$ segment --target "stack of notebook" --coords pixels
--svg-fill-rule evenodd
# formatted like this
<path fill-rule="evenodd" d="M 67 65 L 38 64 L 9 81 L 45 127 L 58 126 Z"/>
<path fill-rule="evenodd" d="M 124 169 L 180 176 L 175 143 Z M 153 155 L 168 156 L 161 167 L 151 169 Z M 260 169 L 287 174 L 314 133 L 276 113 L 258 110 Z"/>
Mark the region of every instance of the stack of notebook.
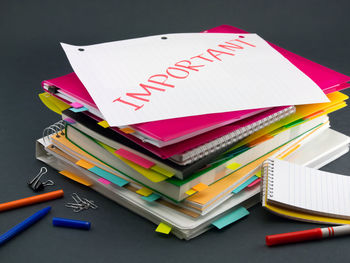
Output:
<path fill-rule="evenodd" d="M 330 102 L 303 105 L 270 107 L 201 115 L 161 120 L 116 127 L 110 127 L 91 96 L 75 73 L 42 82 L 44 91 L 39 95 L 43 103 L 49 108 L 62 116 L 62 120 L 44 129 L 42 138 L 37 141 L 36 154 L 37 158 L 58 170 L 60 174 L 93 189 L 123 205 L 150 220 L 158 225 L 156 231 L 164 233 L 172 233 L 181 238 L 190 239 L 204 232 L 212 227 L 221 228 L 236 221 L 249 213 L 247 209 L 258 202 L 261 163 L 271 156 L 301 165 L 318 168 L 347 153 L 350 141 L 348 137 L 330 129 L 328 114 L 346 106 L 347 96 L 339 91 L 348 88 L 349 77 L 324 67 L 274 45 L 269 44 L 318 85 L 327 96 Z M 230 26 L 221 26 L 207 31 L 207 33 L 245 33 L 241 30 Z"/>

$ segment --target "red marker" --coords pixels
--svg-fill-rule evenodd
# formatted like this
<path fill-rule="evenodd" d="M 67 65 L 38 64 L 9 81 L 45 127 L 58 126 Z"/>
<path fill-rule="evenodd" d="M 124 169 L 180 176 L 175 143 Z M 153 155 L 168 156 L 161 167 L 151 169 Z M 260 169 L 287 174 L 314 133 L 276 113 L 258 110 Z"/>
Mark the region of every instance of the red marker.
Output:
<path fill-rule="evenodd" d="M 290 243 L 294 243 L 312 240 L 320 239 L 330 237 L 345 235 L 350 234 L 350 225 L 344 225 L 340 226 L 324 228 L 317 228 L 309 230 L 293 232 L 266 236 L 266 245 L 271 246 L 285 244 Z"/>

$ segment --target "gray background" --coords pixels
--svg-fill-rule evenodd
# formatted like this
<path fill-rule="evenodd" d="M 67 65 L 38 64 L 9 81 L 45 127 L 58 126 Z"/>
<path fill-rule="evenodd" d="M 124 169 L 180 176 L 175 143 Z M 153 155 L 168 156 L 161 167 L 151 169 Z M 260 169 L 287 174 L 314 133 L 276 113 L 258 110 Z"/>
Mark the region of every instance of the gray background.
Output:
<path fill-rule="evenodd" d="M 72 72 L 71 68 L 58 42 L 84 45 L 164 33 L 187 32 L 197 32 L 223 24 L 230 24 L 259 34 L 268 40 L 324 65 L 346 74 L 350 74 L 349 29 L 349 1 L 155 1 L 9 1 L 0 0 L 0 110 L 0 203 L 32 195 L 31 190 L 26 185 L 26 181 L 37 173 L 42 164 L 34 159 L 34 140 L 41 136 L 43 128 L 58 120 L 59 116 L 45 108 L 36 95 L 41 92 L 40 83 L 43 79 L 48 79 Z M 221 231 L 212 230 L 189 242 L 179 240 L 173 236 L 163 237 L 155 233 L 153 224 L 94 192 L 62 177 L 50 168 L 47 178 L 53 179 L 57 185 L 49 189 L 63 188 L 67 194 L 65 198 L 48 203 L 53 207 L 51 214 L 34 226 L 0 248 L 0 262 L 195 262 L 265 262 L 269 261 L 300 262 L 313 261 L 317 262 L 344 261 L 350 257 L 349 243 L 350 237 L 271 248 L 267 248 L 264 243 L 264 235 L 312 228 L 316 225 L 290 221 L 270 214 L 258 205 L 251 210 L 250 216 Z M 0 213 L 0 234 L 39 209 L 48 205 L 47 203 Z M 87 211 L 76 214 L 63 206 L 72 192 L 77 192 L 95 201 L 101 207 L 96 211 Z M 92 221 L 92 231 L 83 231 L 51 227 L 51 219 L 54 215 Z M 350 128 L 348 121 L 350 109 L 344 109 L 331 115 L 331 127 L 350 136 Z M 349 153 L 323 169 L 350 175 Z"/>

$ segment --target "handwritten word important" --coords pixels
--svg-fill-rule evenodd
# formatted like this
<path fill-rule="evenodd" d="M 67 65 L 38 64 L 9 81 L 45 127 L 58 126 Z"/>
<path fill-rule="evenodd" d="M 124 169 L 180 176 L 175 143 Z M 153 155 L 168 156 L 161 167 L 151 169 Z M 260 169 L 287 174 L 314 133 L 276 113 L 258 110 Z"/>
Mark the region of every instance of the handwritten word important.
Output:
<path fill-rule="evenodd" d="M 150 91 L 165 92 L 167 88 L 175 88 L 175 84 L 171 83 L 171 79 L 187 79 L 192 73 L 197 72 L 203 67 L 215 62 L 222 62 L 223 56 L 228 56 L 232 57 L 236 55 L 232 52 L 239 50 L 243 50 L 246 48 L 252 48 L 257 47 L 252 44 L 237 38 L 238 39 L 231 40 L 218 45 L 215 49 L 209 48 L 205 52 L 186 60 L 182 60 L 165 69 L 165 74 L 156 74 L 149 77 L 146 84 L 142 83 L 138 84 L 142 91 L 138 92 L 129 92 L 125 94 L 125 97 L 120 97 L 112 101 L 114 102 L 118 102 L 134 109 L 135 111 L 140 109 L 145 105 L 141 102 L 150 102 L 150 98 L 153 93 Z M 240 38 L 244 38 L 242 35 Z M 134 99 L 134 101 L 129 99 Z"/>

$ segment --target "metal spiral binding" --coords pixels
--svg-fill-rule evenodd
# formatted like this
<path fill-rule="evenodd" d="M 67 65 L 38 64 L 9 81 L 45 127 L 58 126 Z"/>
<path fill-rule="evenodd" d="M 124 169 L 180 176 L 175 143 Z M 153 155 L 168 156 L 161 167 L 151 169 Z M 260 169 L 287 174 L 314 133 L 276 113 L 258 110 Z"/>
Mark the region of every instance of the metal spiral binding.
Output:
<path fill-rule="evenodd" d="M 262 169 L 264 181 L 263 186 L 263 190 L 264 192 L 266 188 L 267 193 L 266 191 L 267 198 L 273 198 L 273 194 L 274 178 L 274 161 L 270 159 L 266 161 L 265 161 L 262 166 L 263 167 Z M 266 182 L 267 180 L 267 184 L 266 186 Z"/>
<path fill-rule="evenodd" d="M 294 106 L 291 106 L 279 112 L 277 112 L 265 118 L 253 123 L 247 127 L 243 127 L 239 129 L 220 137 L 213 141 L 204 144 L 192 150 L 186 151 L 188 152 L 183 153 L 183 160 L 189 159 L 182 164 L 184 165 L 189 164 L 198 160 L 226 146 L 231 145 L 236 142 L 265 127 L 290 115 L 294 113 L 296 109 Z"/>
<path fill-rule="evenodd" d="M 43 136 L 44 143 L 47 139 L 50 143 L 50 136 L 52 135 L 56 135 L 57 139 L 58 138 L 63 135 L 64 135 L 65 121 L 63 120 L 61 120 L 53 124 L 48 127 L 46 127 L 43 131 Z"/>

